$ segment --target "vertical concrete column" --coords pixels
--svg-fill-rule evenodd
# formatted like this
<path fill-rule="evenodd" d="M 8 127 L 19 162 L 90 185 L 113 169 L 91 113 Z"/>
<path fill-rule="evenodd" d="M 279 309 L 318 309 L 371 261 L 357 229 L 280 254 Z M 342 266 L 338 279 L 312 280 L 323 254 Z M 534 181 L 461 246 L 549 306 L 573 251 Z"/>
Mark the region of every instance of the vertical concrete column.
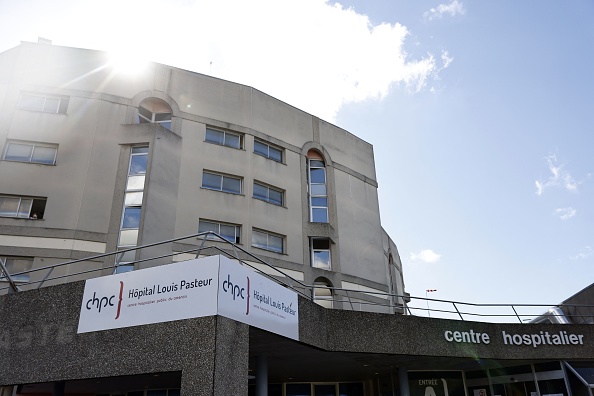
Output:
<path fill-rule="evenodd" d="M 256 396 L 268 396 L 268 373 L 267 356 L 257 356 L 256 361 Z"/>
<path fill-rule="evenodd" d="M 179 175 L 181 167 L 181 155 L 182 139 L 177 135 L 156 124 L 152 124 L 154 136 L 151 136 L 153 149 L 150 155 L 150 162 L 144 192 L 145 200 L 142 208 L 141 233 L 138 244 L 148 244 L 168 240 L 174 237 L 175 233 L 176 207 L 178 191 Z M 139 259 L 145 259 L 166 255 L 170 255 L 172 251 L 172 243 L 167 243 L 140 250 Z M 171 257 L 168 256 L 160 259 L 151 260 L 138 264 L 139 269 L 158 265 L 171 263 Z"/>
<path fill-rule="evenodd" d="M 407 369 L 404 367 L 399 367 L 398 370 L 398 375 L 400 392 L 400 396 L 410 396 L 410 392 L 408 380 Z"/>
<path fill-rule="evenodd" d="M 249 326 L 221 316 L 214 316 L 207 319 L 212 321 L 212 333 L 202 340 L 197 340 L 198 344 L 194 346 L 195 350 L 189 354 L 189 359 L 182 370 L 181 389 L 181 396 L 244 395 L 248 395 L 249 345 Z M 208 334 L 202 334 L 203 338 Z"/>
<path fill-rule="evenodd" d="M 249 349 L 249 326 L 245 324 L 223 317 L 217 315 L 216 343 L 215 350 L 214 395 L 247 395 L 248 391 Z"/>

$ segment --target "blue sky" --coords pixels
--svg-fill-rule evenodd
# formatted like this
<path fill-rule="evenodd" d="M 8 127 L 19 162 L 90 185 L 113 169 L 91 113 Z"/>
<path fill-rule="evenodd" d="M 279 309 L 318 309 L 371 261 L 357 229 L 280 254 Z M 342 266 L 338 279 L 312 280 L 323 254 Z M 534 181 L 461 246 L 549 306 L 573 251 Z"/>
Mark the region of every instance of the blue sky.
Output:
<path fill-rule="evenodd" d="M 460 5 L 460 11 L 454 15 L 446 13 L 429 21 L 419 3 L 411 16 L 401 6 L 405 19 L 379 6 L 388 2 L 370 2 L 351 5 L 376 21 L 386 18 L 406 24 L 415 40 L 428 52 L 447 50 L 452 62 L 426 90 L 408 96 L 397 88 L 381 101 L 358 103 L 343 107 L 336 121 L 374 144 L 380 188 L 380 203 L 385 227 L 397 243 L 404 263 L 407 290 L 414 295 L 423 295 L 426 289 L 438 289 L 428 297 L 473 302 L 539 303 L 560 302 L 594 281 L 593 257 L 592 158 L 594 99 L 594 3 L 585 1 L 562 4 L 554 2 L 446 2 Z M 424 249 L 435 254 L 421 255 Z"/>
<path fill-rule="evenodd" d="M 479 303 L 558 303 L 594 281 L 594 190 L 592 181 L 594 136 L 594 1 L 576 0 L 568 3 L 530 0 L 469 1 L 454 0 L 432 1 L 352 0 L 339 2 L 316 0 L 223 0 L 216 2 L 197 0 L 64 1 L 25 0 L 17 2 L 0 2 L 0 51 L 44 36 L 59 45 L 106 50 L 136 51 L 139 57 L 250 85 L 348 130 L 374 145 L 382 223 L 397 245 L 404 265 L 406 290 L 414 296 L 424 297 L 426 289 L 438 289 L 428 297 Z"/>

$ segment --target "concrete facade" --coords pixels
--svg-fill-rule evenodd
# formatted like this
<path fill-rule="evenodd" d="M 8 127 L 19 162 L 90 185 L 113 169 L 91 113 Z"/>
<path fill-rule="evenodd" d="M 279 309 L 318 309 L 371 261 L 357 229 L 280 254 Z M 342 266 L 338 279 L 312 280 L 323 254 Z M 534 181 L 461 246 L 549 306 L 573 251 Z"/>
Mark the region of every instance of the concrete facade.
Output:
<path fill-rule="evenodd" d="M 396 247 L 381 226 L 372 146 L 346 131 L 291 106 L 250 87 L 159 64 L 150 64 L 134 74 L 121 74 L 110 62 L 108 54 L 102 52 L 23 42 L 19 47 L 0 53 L 0 102 L 7 111 L 0 115 L 0 146 L 4 150 L 0 166 L 0 197 L 41 198 L 46 204 L 43 219 L 20 218 L 5 214 L 0 217 L 0 257 L 32 257 L 36 268 L 116 250 L 121 229 L 128 166 L 132 147 L 147 146 L 149 151 L 137 246 L 197 233 L 200 220 L 239 226 L 241 247 L 310 285 L 321 279 L 330 286 L 341 288 L 346 286 L 395 294 L 404 294 L 402 268 Z M 322 222 L 311 222 L 309 210 L 307 155 L 310 149 L 320 153 L 325 163 L 328 219 Z M 55 164 L 46 164 L 10 160 L 7 156 L 9 144 L 48 145 L 57 149 Z M 159 100 L 171 109 L 171 126 L 157 123 L 139 123 L 139 107 L 148 100 Z M 229 193 L 203 188 L 202 171 L 241 179 L 241 193 Z M 311 237 L 330 240 L 331 269 L 312 268 Z M 178 243 L 139 250 L 136 260 L 179 252 L 200 244 L 195 238 Z M 253 229 L 283 238 L 282 252 L 252 246 Z M 62 101 L 59 111 L 24 108 L 23 97 L 29 95 Z M 240 137 L 239 149 L 211 143 L 205 139 L 207 128 Z M 283 202 L 279 206 L 253 197 L 254 182 L 282 192 Z M 282 161 L 275 161 L 254 152 L 255 141 L 269 145 L 282 152 Z M 70 268 L 60 268 L 65 278 L 44 285 L 96 276 L 101 273 L 78 274 Z M 113 271 L 114 259 L 110 258 L 78 265 L 105 269 L 103 275 Z M 136 263 L 136 268 L 167 263 L 170 258 Z M 30 274 L 32 282 L 46 274 L 41 271 Z"/>
<path fill-rule="evenodd" d="M 494 324 L 377 313 L 325 309 L 304 298 L 299 298 L 299 341 L 291 340 L 223 317 L 215 316 L 77 334 L 84 282 L 78 281 L 0 297 L 0 386 L 11 394 L 54 394 L 56 384 L 62 384 L 64 394 L 74 395 L 119 394 L 146 388 L 179 388 L 182 395 L 254 395 L 251 378 L 263 375 L 258 362 L 264 356 L 267 362 L 266 377 L 272 388 L 270 395 L 280 395 L 273 386 L 286 387 L 286 395 L 293 384 L 359 384 L 363 393 L 343 393 L 347 395 L 407 395 L 407 386 L 415 387 L 418 377 L 427 382 L 454 374 L 462 378 L 462 390 L 454 390 L 450 381 L 450 394 L 472 394 L 474 388 L 484 389 L 488 396 L 496 394 L 498 386 L 515 387 L 518 381 L 527 386 L 540 386 L 539 394 L 550 394 L 552 387 L 563 388 L 555 394 L 578 395 L 588 387 L 571 381 L 571 367 L 594 367 L 594 327 L 589 325 L 517 324 Z M 413 388 L 408 395 L 424 395 Z M 384 390 L 386 378 L 392 384 Z"/>
<path fill-rule="evenodd" d="M 136 245 L 144 245 L 197 233 L 200 220 L 239 226 L 239 243 L 243 248 L 310 285 L 319 280 L 338 289 L 345 286 L 402 295 L 404 291 L 402 268 L 396 246 L 381 226 L 372 146 L 346 131 L 250 87 L 159 64 L 150 64 L 133 74 L 121 74 L 103 52 L 24 42 L 19 46 L 0 54 L 0 103 L 8 110 L 0 114 L 0 144 L 3 156 L 0 162 L 0 197 L 45 200 L 44 219 L 19 218 L 5 213 L 0 217 L 0 257 L 33 257 L 35 268 L 117 250 L 121 230 L 128 168 L 132 147 L 148 147 L 148 161 Z M 310 216 L 307 154 L 312 150 L 320 154 L 325 164 L 328 220 L 313 222 Z M 55 164 L 45 164 L 7 159 L 9 144 L 47 145 L 57 149 Z M 214 191 L 203 186 L 202 175 L 204 171 L 241 179 L 241 191 L 237 193 Z M 139 108 L 148 100 L 170 107 L 171 124 L 140 123 Z M 66 277 L 45 285 L 112 273 L 114 260 L 110 258 L 77 265 L 105 270 L 78 276 L 71 267 L 55 270 Z M 326 269 L 313 268 L 310 242 L 313 237 L 330 241 L 331 267 Z M 195 239 L 139 251 L 136 260 L 180 252 L 201 243 Z M 255 229 L 282 238 L 282 252 L 252 246 L 252 236 Z M 206 128 L 238 137 L 241 142 L 238 148 L 206 142 Z M 26 108 L 22 102 L 28 95 L 47 100 L 60 100 L 60 110 L 54 111 Z M 254 181 L 282 194 L 283 202 L 279 205 L 254 198 Z M 267 144 L 282 153 L 282 161 L 276 161 L 255 153 L 255 144 Z M 135 268 L 158 265 L 172 260 L 165 258 L 135 264 Z M 30 274 L 32 282 L 46 274 L 42 271 Z M 351 308 L 337 302 L 335 308 Z M 359 306 L 367 310 L 383 309 Z"/>
<path fill-rule="evenodd" d="M 0 137 L 0 260 L 10 268 L 21 291 L 13 293 L 4 278 L 0 279 L 0 395 L 140 396 L 215 395 L 328 396 L 592 396 L 594 365 L 594 327 L 584 324 L 494 324 L 401 315 L 405 295 L 402 268 L 397 247 L 381 226 L 372 146 L 346 131 L 247 86 L 154 63 L 131 75 L 120 74 L 103 52 L 23 42 L 20 46 L 0 54 Z M 343 303 L 344 290 L 335 290 L 333 300 L 322 300 L 327 309 L 300 295 L 298 302 L 298 342 L 218 315 L 77 334 L 85 279 L 113 274 L 117 259 L 102 254 L 136 246 L 151 245 L 119 256 L 117 269 L 141 269 L 193 258 L 204 240 L 196 237 L 200 222 L 228 227 L 244 261 L 307 296 L 319 284 L 352 290 L 351 297 Z M 323 264 L 326 242 L 332 259 L 327 267 L 313 265 L 312 246 Z M 233 250 L 228 244 L 207 241 L 227 253 Z M 263 189 L 283 202 L 260 196 Z M 253 236 L 270 236 L 270 246 Z M 207 131 L 224 140 L 217 145 Z M 221 180 L 221 189 L 213 188 L 212 180 Z M 581 296 L 578 302 L 588 301 L 589 292 Z M 214 178 L 205 184 L 205 172 Z M 272 151 L 263 156 L 262 146 Z"/>

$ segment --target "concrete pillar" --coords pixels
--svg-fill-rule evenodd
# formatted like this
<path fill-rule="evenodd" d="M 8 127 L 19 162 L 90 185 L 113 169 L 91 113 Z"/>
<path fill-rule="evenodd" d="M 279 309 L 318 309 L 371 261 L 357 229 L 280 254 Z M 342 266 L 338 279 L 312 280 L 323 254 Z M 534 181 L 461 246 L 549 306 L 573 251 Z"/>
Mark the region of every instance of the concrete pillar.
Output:
<path fill-rule="evenodd" d="M 249 326 L 221 316 L 217 316 L 214 383 L 214 395 L 248 395 L 249 348 Z"/>
<path fill-rule="evenodd" d="M 182 372 L 181 387 L 181 396 L 243 395 L 248 395 L 249 345 L 249 326 L 221 316 L 214 317 L 215 325 L 213 349 L 206 351 L 197 350 L 194 358 L 186 364 Z"/>
<path fill-rule="evenodd" d="M 256 396 L 268 396 L 268 373 L 267 356 L 257 356 L 256 361 Z"/>
<path fill-rule="evenodd" d="M 407 369 L 404 367 L 399 367 L 398 370 L 398 375 L 400 392 L 400 396 L 410 396 L 410 392 L 408 380 Z"/>

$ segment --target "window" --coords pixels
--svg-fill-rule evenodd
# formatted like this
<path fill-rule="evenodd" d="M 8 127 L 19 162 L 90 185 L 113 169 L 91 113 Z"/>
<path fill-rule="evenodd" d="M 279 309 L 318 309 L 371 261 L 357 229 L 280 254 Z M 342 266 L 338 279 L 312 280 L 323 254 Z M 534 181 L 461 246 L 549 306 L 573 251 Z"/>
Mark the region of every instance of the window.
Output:
<path fill-rule="evenodd" d="M 29 257 L 0 256 L 0 261 L 5 264 L 6 269 L 10 275 L 12 280 L 16 282 L 29 282 L 30 278 L 29 274 L 19 274 L 19 273 L 28 271 L 32 268 L 34 259 L 31 257 Z M 7 281 L 6 275 L 2 271 L 0 266 L 0 281 Z"/>
<path fill-rule="evenodd" d="M 241 194 L 242 188 L 241 178 L 226 175 L 218 174 L 213 173 L 204 171 L 203 173 L 202 186 L 203 188 L 225 192 L 236 194 Z"/>
<path fill-rule="evenodd" d="M 118 250 L 123 250 L 135 247 L 138 242 L 145 180 L 148 166 L 148 146 L 138 146 L 131 148 L 126 185 L 121 223 L 118 244 Z M 116 266 L 115 273 L 122 273 L 134 270 L 135 251 L 128 251 L 120 254 L 116 256 Z"/>
<path fill-rule="evenodd" d="M 20 218 L 43 219 L 46 205 L 46 198 L 21 197 L 13 196 L 0 196 L 0 217 L 13 217 Z"/>
<path fill-rule="evenodd" d="M 57 114 L 65 114 L 68 106 L 69 98 L 68 96 L 50 95 L 27 93 L 22 93 L 19 103 L 18 108 L 22 110 L 36 111 L 41 112 Z"/>
<path fill-rule="evenodd" d="M 35 163 L 51 165 L 55 164 L 58 146 L 54 145 L 11 141 L 7 143 L 3 158 L 4 160 Z"/>
<path fill-rule="evenodd" d="M 330 270 L 331 268 L 331 259 L 330 244 L 330 240 L 326 238 L 311 238 L 310 240 L 311 260 L 312 266 L 316 268 L 320 268 Z"/>
<path fill-rule="evenodd" d="M 138 123 L 157 123 L 168 129 L 171 129 L 172 111 L 168 103 L 161 99 L 155 98 L 147 98 L 140 103 L 138 110 Z"/>
<path fill-rule="evenodd" d="M 233 148 L 239 149 L 243 148 L 243 142 L 242 135 L 235 133 L 224 131 L 212 129 L 207 127 L 206 132 L 205 141 L 207 142 L 225 146 Z"/>
<path fill-rule="evenodd" d="M 332 286 L 330 282 L 323 278 L 317 278 L 314 282 L 314 302 L 326 308 L 333 308 L 333 291 Z"/>
<path fill-rule="evenodd" d="M 254 140 L 254 153 L 258 154 L 275 161 L 282 163 L 283 159 L 283 150 L 279 148 L 270 145 L 270 144 L 258 140 Z"/>
<path fill-rule="evenodd" d="M 254 182 L 253 189 L 253 198 L 260 199 L 272 204 L 282 206 L 284 202 L 284 193 L 282 190 L 272 187 L 267 186 L 258 182 Z"/>
<path fill-rule="evenodd" d="M 200 233 L 207 232 L 213 232 L 219 235 L 228 241 L 234 243 L 240 243 L 240 226 L 232 224 L 216 222 L 204 220 L 200 220 L 198 232 Z M 208 234 L 207 239 L 218 240 L 217 236 L 209 235 Z"/>
<path fill-rule="evenodd" d="M 308 180 L 310 216 L 310 221 L 313 222 L 328 223 L 328 205 L 326 171 L 325 164 L 321 157 L 317 152 L 311 150 L 308 153 Z"/>
<path fill-rule="evenodd" d="M 252 229 L 252 246 L 263 249 L 279 253 L 284 253 L 284 239 L 282 236 L 264 231 Z"/>

